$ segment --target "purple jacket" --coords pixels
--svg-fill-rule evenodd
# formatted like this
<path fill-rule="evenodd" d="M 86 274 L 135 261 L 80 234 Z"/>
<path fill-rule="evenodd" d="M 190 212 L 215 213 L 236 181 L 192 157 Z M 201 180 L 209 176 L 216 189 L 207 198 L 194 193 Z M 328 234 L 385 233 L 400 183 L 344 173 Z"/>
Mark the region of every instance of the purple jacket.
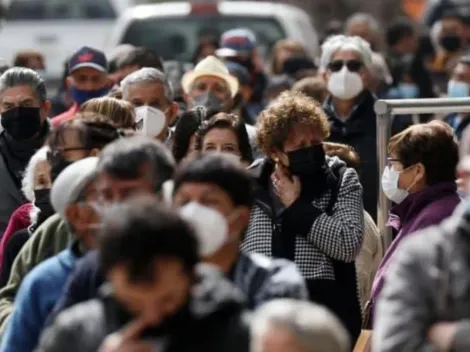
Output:
<path fill-rule="evenodd" d="M 371 298 L 374 303 L 382 289 L 386 272 L 392 260 L 394 252 L 401 242 L 405 238 L 410 234 L 430 226 L 438 224 L 451 215 L 461 200 L 457 193 L 456 182 L 443 182 L 425 188 L 421 191 L 410 195 L 401 203 L 395 206 L 391 209 L 387 225 L 393 229 L 398 233 L 396 237 L 386 252 L 377 272 L 372 288 Z"/>

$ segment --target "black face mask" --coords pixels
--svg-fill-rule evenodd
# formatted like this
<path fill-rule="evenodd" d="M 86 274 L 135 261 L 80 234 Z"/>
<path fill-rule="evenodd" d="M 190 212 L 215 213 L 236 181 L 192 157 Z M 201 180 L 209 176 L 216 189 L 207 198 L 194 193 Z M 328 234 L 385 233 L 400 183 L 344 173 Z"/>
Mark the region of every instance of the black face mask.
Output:
<path fill-rule="evenodd" d="M 19 141 L 31 139 L 41 131 L 40 109 L 35 107 L 16 107 L 5 111 L 1 115 L 1 123 L 4 129 L 14 140 Z"/>
<path fill-rule="evenodd" d="M 37 226 L 41 223 L 46 219 L 55 213 L 55 212 L 50 202 L 50 189 L 37 189 L 39 190 L 34 190 L 35 198 L 34 205 L 41 210 L 37 222 Z"/>
<path fill-rule="evenodd" d="M 207 108 L 209 110 L 214 110 L 220 112 L 222 109 L 222 101 L 221 101 L 213 94 L 209 92 L 207 92 L 198 96 L 193 99 L 194 101 L 193 106 L 203 106 Z"/>
<path fill-rule="evenodd" d="M 63 158 L 60 154 L 61 153 L 56 153 L 49 157 L 49 159 L 51 167 L 51 178 L 52 182 L 54 182 L 60 173 L 67 167 L 73 163 L 72 161 L 68 161 Z"/>
<path fill-rule="evenodd" d="M 324 173 L 325 165 L 325 153 L 323 148 L 323 144 L 319 144 L 308 147 L 303 148 L 287 153 L 289 161 L 289 168 L 292 174 L 297 176 L 302 177 L 306 176 L 311 177 Z"/>
<path fill-rule="evenodd" d="M 456 34 L 449 34 L 442 36 L 440 39 L 440 43 L 445 50 L 452 53 L 457 51 L 461 48 L 462 44 L 462 42 L 461 37 Z"/>

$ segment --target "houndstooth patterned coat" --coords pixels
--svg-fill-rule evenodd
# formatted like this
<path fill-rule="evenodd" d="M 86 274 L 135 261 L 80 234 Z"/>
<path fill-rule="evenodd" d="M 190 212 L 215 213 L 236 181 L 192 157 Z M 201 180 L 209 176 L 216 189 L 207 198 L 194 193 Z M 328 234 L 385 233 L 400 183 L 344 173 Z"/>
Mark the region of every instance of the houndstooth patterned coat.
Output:
<path fill-rule="evenodd" d="M 310 231 L 306 237 L 291 233 L 295 238 L 295 253 L 294 260 L 303 276 L 308 280 L 313 279 L 324 279 L 335 280 L 333 265 L 331 259 L 347 262 L 354 262 L 362 244 L 364 221 L 363 216 L 362 187 L 355 169 L 347 168 L 343 175 L 331 216 L 325 213 L 330 201 L 332 193 L 329 189 L 313 201 L 313 205 L 322 212 L 314 221 Z M 260 253 L 272 258 L 272 236 L 275 223 L 271 217 L 256 201 L 255 203 L 241 249 L 248 253 Z M 327 162 L 333 174 L 337 175 L 340 169 L 345 167 L 345 163 L 336 157 L 332 158 L 326 157 Z M 279 230 L 279 222 L 276 226 Z"/>

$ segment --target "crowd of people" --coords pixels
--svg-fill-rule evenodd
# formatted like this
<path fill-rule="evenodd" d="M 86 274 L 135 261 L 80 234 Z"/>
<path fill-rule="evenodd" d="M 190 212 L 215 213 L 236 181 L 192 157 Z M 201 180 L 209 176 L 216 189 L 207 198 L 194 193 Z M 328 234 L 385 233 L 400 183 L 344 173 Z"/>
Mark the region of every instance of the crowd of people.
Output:
<path fill-rule="evenodd" d="M 413 23 L 403 18 L 391 21 L 383 36 L 377 22 L 368 14 L 356 14 L 322 42 L 321 58 L 310 58 L 301 44 L 288 38 L 275 44 L 268 62 L 259 56 L 255 33 L 243 28 L 231 29 L 217 38 L 202 38 L 192 65 L 165 61 L 153 49 L 123 45 L 107 56 L 98 48 L 82 47 L 70 56 L 59 93 L 51 100 L 41 73 L 46 67 L 39 52 L 20 52 L 12 68 L 4 67 L 0 77 L 0 352 L 106 351 L 351 352 L 362 334 L 371 331 L 373 352 L 466 351 L 470 346 L 470 256 L 470 199 L 470 143 L 469 114 L 398 116 L 393 121 L 386 168 L 379 177 L 374 104 L 378 98 L 468 97 L 470 93 L 470 40 L 468 22 L 458 14 L 446 11 L 432 28 L 430 46 L 421 40 Z M 378 192 L 383 192 L 393 204 L 388 221 L 394 240 L 387 249 L 376 225 Z"/>

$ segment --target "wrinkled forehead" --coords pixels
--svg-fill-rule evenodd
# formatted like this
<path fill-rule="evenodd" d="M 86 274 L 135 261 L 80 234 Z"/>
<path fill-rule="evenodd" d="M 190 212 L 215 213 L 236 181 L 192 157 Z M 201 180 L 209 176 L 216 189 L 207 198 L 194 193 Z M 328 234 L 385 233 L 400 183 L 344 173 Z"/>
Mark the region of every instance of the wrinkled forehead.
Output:
<path fill-rule="evenodd" d="M 7 88 L 0 94 L 0 98 L 1 102 L 6 103 L 12 103 L 16 104 L 30 102 L 35 103 L 39 103 L 39 98 L 38 96 L 30 85 L 20 85 L 8 88 Z"/>
<path fill-rule="evenodd" d="M 331 61 L 338 60 L 342 60 L 346 61 L 353 60 L 357 60 L 363 62 L 363 60 L 362 56 L 358 50 L 351 46 L 344 46 L 333 53 Z"/>

